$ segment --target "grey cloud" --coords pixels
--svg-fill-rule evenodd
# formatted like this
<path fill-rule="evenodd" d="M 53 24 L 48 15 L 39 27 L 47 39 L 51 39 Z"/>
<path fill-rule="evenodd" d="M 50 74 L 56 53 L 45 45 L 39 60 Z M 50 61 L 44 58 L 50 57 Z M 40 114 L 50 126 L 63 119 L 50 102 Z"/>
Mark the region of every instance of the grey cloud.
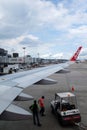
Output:
<path fill-rule="evenodd" d="M 29 31 L 29 28 L 31 31 L 32 26 L 31 17 L 29 14 L 29 10 L 27 5 L 21 2 L 22 3 L 16 3 L 12 2 L 14 3 L 11 2 L 9 5 L 9 3 L 7 4 L 3 3 L 5 4 L 0 5 L 2 8 L 3 17 L 2 18 L 0 21 L 1 26 L 0 27 L 0 38 L 14 38 L 19 36 Z"/>
<path fill-rule="evenodd" d="M 81 56 L 87 56 L 87 52 L 84 52 L 79 55 Z"/>
<path fill-rule="evenodd" d="M 44 44 L 42 42 L 38 40 L 39 41 L 32 40 L 28 38 L 25 38 L 18 44 L 27 46 L 32 47 L 36 47 L 41 44 Z"/>

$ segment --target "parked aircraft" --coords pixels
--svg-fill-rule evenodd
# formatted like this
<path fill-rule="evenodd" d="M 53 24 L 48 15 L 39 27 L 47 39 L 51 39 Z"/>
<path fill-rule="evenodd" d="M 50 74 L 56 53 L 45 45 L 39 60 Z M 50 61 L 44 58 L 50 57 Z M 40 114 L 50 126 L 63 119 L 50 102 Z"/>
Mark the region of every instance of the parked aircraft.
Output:
<path fill-rule="evenodd" d="M 32 97 L 23 93 L 22 91 L 27 87 L 29 87 L 33 84 L 38 83 L 36 82 L 44 84 L 48 83 L 52 83 L 56 82 L 50 79 L 46 78 L 47 77 L 50 75 L 63 69 L 74 63 L 78 56 L 82 48 L 81 45 L 73 56 L 68 62 L 59 64 L 52 65 L 44 67 L 38 68 L 32 70 L 16 73 L 3 76 L 0 77 L 0 119 L 3 120 L 16 120 L 25 119 L 29 119 L 29 118 L 31 114 L 27 111 L 19 107 L 12 104 L 13 101 L 16 100 L 22 101 L 31 99 Z"/>

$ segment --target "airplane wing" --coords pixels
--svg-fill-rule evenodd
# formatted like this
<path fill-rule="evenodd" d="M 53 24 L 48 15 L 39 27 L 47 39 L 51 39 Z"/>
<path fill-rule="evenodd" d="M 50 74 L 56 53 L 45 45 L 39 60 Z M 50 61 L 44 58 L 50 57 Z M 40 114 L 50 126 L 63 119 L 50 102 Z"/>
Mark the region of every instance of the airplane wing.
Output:
<path fill-rule="evenodd" d="M 68 62 L 59 64 L 51 65 L 48 66 L 35 69 L 21 72 L 16 73 L 3 76 L 0 77 L 0 119 L 5 120 L 13 120 L 28 119 L 30 116 L 32 114 L 27 111 L 19 107 L 12 104 L 14 100 L 17 100 L 21 101 L 25 100 L 32 99 L 32 97 L 28 95 L 23 93 L 22 91 L 27 87 L 32 86 L 30 85 L 37 83 L 37 82 L 39 83 L 43 83 L 41 84 L 49 83 L 47 84 L 56 82 L 50 79 L 46 78 L 47 77 L 50 75 L 63 69 L 74 63 L 78 56 L 80 52 L 82 47 L 79 47 L 75 54 L 73 56 Z"/>

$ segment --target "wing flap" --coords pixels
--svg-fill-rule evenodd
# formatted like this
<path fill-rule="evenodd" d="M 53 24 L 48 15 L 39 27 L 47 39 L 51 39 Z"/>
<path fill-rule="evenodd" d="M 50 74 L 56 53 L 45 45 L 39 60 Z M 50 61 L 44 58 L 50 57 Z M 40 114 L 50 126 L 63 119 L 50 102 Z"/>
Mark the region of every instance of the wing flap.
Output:
<path fill-rule="evenodd" d="M 36 83 L 34 84 L 40 84 L 44 85 L 55 84 L 57 83 L 57 81 L 49 78 L 44 78 L 46 79 L 43 79 Z"/>
<path fill-rule="evenodd" d="M 12 120 L 10 121 L 14 120 L 12 121 L 19 120 L 24 120 L 22 119 L 26 120 L 29 119 L 32 114 L 33 113 L 31 113 L 27 111 L 22 108 L 12 104 L 1 114 L 0 119 L 1 120 Z"/>
<path fill-rule="evenodd" d="M 24 93 L 21 93 L 20 96 L 19 94 L 15 100 L 18 101 L 25 101 L 35 99 L 30 95 L 28 95 Z"/>
<path fill-rule="evenodd" d="M 6 109 L 12 102 L 21 92 L 23 89 L 15 87 L 5 86 L 1 85 L 0 87 L 0 91 L 2 91 L 2 94 L 0 96 L 0 115 L 5 109 L 6 111 Z"/>
<path fill-rule="evenodd" d="M 8 81 L 6 81 L 0 82 L 0 86 L 3 85 L 9 86 L 13 87 L 18 85 L 18 83 L 10 80 Z"/>

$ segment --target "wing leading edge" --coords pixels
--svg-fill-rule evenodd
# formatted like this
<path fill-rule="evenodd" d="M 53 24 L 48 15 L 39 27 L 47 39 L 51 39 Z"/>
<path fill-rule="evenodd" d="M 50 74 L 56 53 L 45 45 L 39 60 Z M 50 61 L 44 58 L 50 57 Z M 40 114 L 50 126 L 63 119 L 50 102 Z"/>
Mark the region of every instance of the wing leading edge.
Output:
<path fill-rule="evenodd" d="M 44 79 L 45 80 L 47 80 L 52 83 L 52 80 L 46 79 L 45 78 L 52 74 L 61 70 L 69 66 L 69 65 L 74 63 L 78 56 L 82 48 L 83 47 L 79 47 L 75 54 L 73 56 L 68 62 L 54 65 L 52 65 L 45 67 L 39 68 L 32 70 L 21 72 L 13 74 L 2 76 L 0 78 L 0 116 L 1 114 L 0 119 L 18 120 L 16 119 L 28 119 L 28 118 L 31 114 L 28 112 L 27 112 L 16 106 L 13 106 L 12 103 L 13 101 L 18 99 L 19 100 L 27 100 L 29 97 L 27 95 L 23 94 L 21 94 L 24 88 L 25 88 L 40 81 Z M 31 96 L 30 98 L 32 98 Z M 13 119 L 12 117 L 13 115 Z"/>

